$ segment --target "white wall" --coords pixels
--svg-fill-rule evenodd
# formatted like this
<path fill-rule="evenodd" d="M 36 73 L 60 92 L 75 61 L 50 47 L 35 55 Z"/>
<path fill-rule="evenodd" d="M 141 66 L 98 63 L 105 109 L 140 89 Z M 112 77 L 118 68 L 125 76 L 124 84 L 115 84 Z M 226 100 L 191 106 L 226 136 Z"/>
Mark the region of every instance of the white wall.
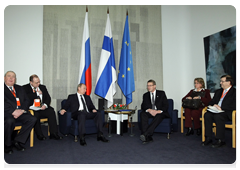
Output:
<path fill-rule="evenodd" d="M 17 5 L 15 6 L 6 6 L 4 13 L 4 73 L 10 70 L 14 71 L 17 76 L 17 84 L 23 85 L 29 82 L 29 76 L 32 74 L 37 74 L 42 81 L 42 55 L 43 23 L 43 6 L 39 6 L 23 5 L 19 6 Z"/>
<path fill-rule="evenodd" d="M 180 116 L 181 100 L 193 87 L 193 79 L 200 76 L 206 80 L 205 64 L 204 47 L 203 38 L 207 36 L 225 29 L 236 25 L 236 9 L 232 6 L 162 6 L 162 36 L 163 68 L 163 88 L 166 92 L 167 97 L 174 99 L 174 108 L 179 110 L 179 114 Z"/>
<path fill-rule="evenodd" d="M 181 99 L 189 90 L 193 88 L 193 79 L 196 77 L 202 77 L 206 80 L 205 70 L 203 38 L 207 36 L 232 26 L 236 25 L 236 9 L 232 6 L 163 6 L 162 7 L 162 33 L 163 69 L 163 90 L 165 90 L 168 98 L 174 99 L 174 108 L 179 110 L 180 115 Z M 30 75 L 34 73 L 38 75 L 42 81 L 42 50 L 43 6 L 7 6 L 4 12 L 4 72 L 11 70 L 15 71 L 17 75 L 17 83 L 21 85 L 27 83 Z"/>

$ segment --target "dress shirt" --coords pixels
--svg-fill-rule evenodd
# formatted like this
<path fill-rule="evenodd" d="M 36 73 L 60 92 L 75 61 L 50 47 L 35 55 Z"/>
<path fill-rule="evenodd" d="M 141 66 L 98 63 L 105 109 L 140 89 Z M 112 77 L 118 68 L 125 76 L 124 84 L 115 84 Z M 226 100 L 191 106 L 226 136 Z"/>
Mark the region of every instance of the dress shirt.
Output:
<path fill-rule="evenodd" d="M 151 103 L 153 103 L 152 98 L 152 93 L 153 93 L 154 99 L 155 102 L 156 100 L 156 89 L 154 92 L 150 92 L 149 91 L 150 95 Z M 155 108 L 156 111 L 157 109 L 155 103 L 154 102 Z"/>
<path fill-rule="evenodd" d="M 230 88 L 224 89 L 224 93 L 225 95 L 221 98 L 220 99 L 218 103 L 219 106 L 221 107 L 223 99 L 225 98 L 226 94 L 225 93 L 229 91 L 232 86 L 228 87 Z"/>
<path fill-rule="evenodd" d="M 203 88 L 199 90 L 201 91 L 197 91 L 196 87 L 194 90 L 194 91 L 199 92 L 206 89 Z"/>
<path fill-rule="evenodd" d="M 13 90 L 15 93 L 16 95 L 16 92 L 14 88 L 14 86 L 9 86 L 5 84 L 9 89 L 12 93 L 12 91 Z M 12 87 L 12 89 L 11 91 L 10 87 Z M 18 109 L 18 105 L 16 108 Z"/>
<path fill-rule="evenodd" d="M 39 91 L 41 91 L 39 87 L 38 88 L 37 86 L 36 91 L 37 96 L 39 96 L 42 102 L 42 94 L 39 94 Z M 45 107 L 48 108 L 47 104 L 43 103 L 43 105 L 47 106 Z M 30 84 L 30 85 L 34 91 L 34 87 Z M 34 106 L 34 102 L 33 105 L 31 106 Z"/>
<path fill-rule="evenodd" d="M 77 92 L 78 99 L 79 103 L 79 109 L 77 110 L 83 110 L 84 109 L 82 101 L 80 96 L 82 96 L 83 99 L 85 103 L 87 112 L 89 112 L 87 106 L 84 96 L 85 95 L 82 95 Z"/>
<path fill-rule="evenodd" d="M 156 90 L 153 92 L 149 92 L 150 93 L 150 97 L 151 103 L 153 103 L 152 100 L 152 93 L 153 93 L 154 99 L 155 102 L 156 100 Z M 155 106 L 155 110 L 157 110 L 156 104 Z M 163 112 L 161 109 L 161 114 Z M 148 110 L 145 111 L 148 112 Z M 155 104 L 155 103 L 154 102 L 154 104 Z"/>
<path fill-rule="evenodd" d="M 11 91 L 10 87 L 12 87 L 13 91 L 14 89 L 14 87 L 13 86 L 9 86 L 5 84 L 9 89 Z"/>

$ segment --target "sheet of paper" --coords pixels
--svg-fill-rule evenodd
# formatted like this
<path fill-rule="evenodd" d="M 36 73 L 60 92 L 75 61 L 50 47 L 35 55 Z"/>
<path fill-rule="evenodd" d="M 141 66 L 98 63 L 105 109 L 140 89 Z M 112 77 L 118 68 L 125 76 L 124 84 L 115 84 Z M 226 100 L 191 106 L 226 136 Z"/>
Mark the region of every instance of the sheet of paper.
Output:
<path fill-rule="evenodd" d="M 206 109 L 213 113 L 220 113 L 225 111 L 222 110 L 218 110 L 216 107 L 212 106 L 208 106 L 208 109 Z"/>
<path fill-rule="evenodd" d="M 38 107 L 30 106 L 29 109 L 37 111 L 42 109 L 40 108 L 42 107 Z"/>

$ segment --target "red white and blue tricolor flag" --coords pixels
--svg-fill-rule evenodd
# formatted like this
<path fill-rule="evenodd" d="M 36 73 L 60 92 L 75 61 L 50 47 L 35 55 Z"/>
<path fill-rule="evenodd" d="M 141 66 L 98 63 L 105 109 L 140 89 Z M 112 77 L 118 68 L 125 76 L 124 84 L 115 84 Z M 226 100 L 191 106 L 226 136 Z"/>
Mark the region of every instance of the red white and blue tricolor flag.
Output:
<path fill-rule="evenodd" d="M 88 20 L 88 12 L 86 12 L 84 26 L 83 34 L 82 45 L 81 55 L 80 62 L 79 79 L 79 83 L 81 83 L 85 84 L 87 88 L 86 93 L 86 95 L 90 95 L 91 94 L 92 84 L 91 67 L 91 63 L 90 46 L 90 39 L 89 35 Z"/>

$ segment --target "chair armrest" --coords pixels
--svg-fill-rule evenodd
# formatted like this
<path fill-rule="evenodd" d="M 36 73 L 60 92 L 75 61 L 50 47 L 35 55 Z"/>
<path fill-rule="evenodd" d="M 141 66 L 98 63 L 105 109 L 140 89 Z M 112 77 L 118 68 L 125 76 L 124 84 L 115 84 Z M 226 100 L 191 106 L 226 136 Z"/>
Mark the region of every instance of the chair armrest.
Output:
<path fill-rule="evenodd" d="M 66 112 L 62 115 L 58 112 L 59 126 L 59 130 L 63 135 L 67 135 L 69 133 L 72 122 L 71 113 L 72 115 L 72 113 L 68 111 Z"/>
<path fill-rule="evenodd" d="M 102 122 L 104 126 L 105 120 L 105 114 L 104 110 L 98 110 L 96 111 L 101 112 L 102 118 Z"/>
<path fill-rule="evenodd" d="M 179 131 L 178 130 L 178 110 L 173 110 L 172 113 L 172 130 L 175 132 Z"/>
<path fill-rule="evenodd" d="M 71 119 L 72 121 L 71 115 L 72 113 L 68 111 L 66 112 L 62 115 L 58 112 L 59 121 L 59 125 L 62 123 L 66 125 L 67 126 L 71 126 Z"/>
<path fill-rule="evenodd" d="M 32 113 L 30 114 L 34 116 L 34 111 L 33 110 L 29 110 L 29 112 Z"/>
<path fill-rule="evenodd" d="M 208 107 L 206 107 L 202 109 L 202 120 L 204 117 L 205 112 L 206 113 Z"/>
<path fill-rule="evenodd" d="M 142 112 L 141 108 L 140 111 L 139 109 L 137 113 L 138 115 L 138 127 L 140 131 L 142 131 L 141 124 L 141 117 L 140 113 Z"/>
<path fill-rule="evenodd" d="M 206 141 L 205 140 L 205 123 L 204 114 L 206 113 L 207 109 L 207 107 L 206 107 L 202 109 L 202 142 Z"/>
<path fill-rule="evenodd" d="M 185 108 L 181 107 L 181 119 L 183 117 L 183 113 L 184 109 Z"/>

